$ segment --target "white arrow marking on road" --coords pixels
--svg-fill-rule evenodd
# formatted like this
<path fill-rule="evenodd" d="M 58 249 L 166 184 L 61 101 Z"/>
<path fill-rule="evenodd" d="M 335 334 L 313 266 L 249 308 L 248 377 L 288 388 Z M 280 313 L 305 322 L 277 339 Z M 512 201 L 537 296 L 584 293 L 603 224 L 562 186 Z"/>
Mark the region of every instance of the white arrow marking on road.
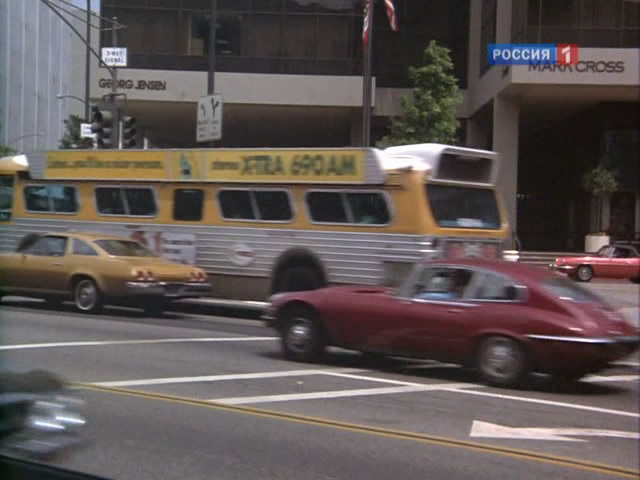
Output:
<path fill-rule="evenodd" d="M 619 438 L 640 439 L 640 434 L 633 432 L 583 428 L 524 428 L 510 427 L 492 423 L 474 420 L 470 433 L 470 437 L 521 439 L 561 441 L 586 442 L 587 440 L 571 438 L 573 436 L 608 437 Z"/>

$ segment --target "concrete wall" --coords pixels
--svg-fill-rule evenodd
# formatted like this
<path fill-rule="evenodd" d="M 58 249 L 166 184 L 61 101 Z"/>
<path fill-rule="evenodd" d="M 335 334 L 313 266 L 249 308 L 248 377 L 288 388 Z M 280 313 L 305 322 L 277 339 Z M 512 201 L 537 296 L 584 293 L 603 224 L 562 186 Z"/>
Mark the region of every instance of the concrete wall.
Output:
<path fill-rule="evenodd" d="M 73 64 L 71 53 L 73 40 L 71 30 L 40 0 L 0 0 L 0 122 L 2 126 L 0 133 L 0 143 L 8 144 L 14 149 L 25 152 L 56 147 L 64 129 L 63 121 L 68 115 L 67 107 L 55 97 L 60 91 L 70 91 L 72 71 L 79 66 Z M 62 5 L 56 0 L 54 4 Z"/>

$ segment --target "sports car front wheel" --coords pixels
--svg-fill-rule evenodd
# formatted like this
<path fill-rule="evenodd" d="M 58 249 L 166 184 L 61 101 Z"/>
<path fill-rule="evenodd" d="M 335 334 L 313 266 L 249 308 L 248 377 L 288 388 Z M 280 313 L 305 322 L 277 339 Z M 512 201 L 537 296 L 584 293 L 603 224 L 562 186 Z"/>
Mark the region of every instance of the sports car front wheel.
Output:
<path fill-rule="evenodd" d="M 515 387 L 519 385 L 526 376 L 528 372 L 527 359 L 526 353 L 521 345 L 513 339 L 501 336 L 493 336 L 484 340 L 481 344 L 478 350 L 477 361 L 477 367 L 484 380 L 490 385 L 500 387 Z"/>
<path fill-rule="evenodd" d="M 318 360 L 324 352 L 326 342 L 321 323 L 316 313 L 309 308 L 296 306 L 290 309 L 285 313 L 284 325 L 282 330 L 281 337 L 283 350 L 286 358 L 291 360 L 305 362 L 312 362 Z"/>

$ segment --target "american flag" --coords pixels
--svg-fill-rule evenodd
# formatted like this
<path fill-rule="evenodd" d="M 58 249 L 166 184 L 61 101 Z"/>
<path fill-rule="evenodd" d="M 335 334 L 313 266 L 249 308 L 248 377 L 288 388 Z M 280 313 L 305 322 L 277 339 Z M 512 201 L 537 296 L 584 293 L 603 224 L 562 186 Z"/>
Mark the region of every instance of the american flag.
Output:
<path fill-rule="evenodd" d="M 363 33 L 362 41 L 363 43 L 363 51 L 366 51 L 367 43 L 368 43 L 370 26 L 371 20 L 371 9 L 373 0 L 365 0 L 364 5 Z"/>
<path fill-rule="evenodd" d="M 385 5 L 388 18 L 390 26 L 393 31 L 397 31 L 398 29 L 397 19 L 395 11 L 395 8 L 393 4 L 393 0 L 384 0 Z"/>
<path fill-rule="evenodd" d="M 363 35 L 362 42 L 363 40 L 363 50 L 366 50 L 369 38 L 369 33 L 371 26 L 371 19 L 372 5 L 375 0 L 365 0 L 364 5 Z M 390 26 L 393 31 L 398 31 L 398 26 L 397 19 L 393 0 L 384 0 L 386 11 Z"/>

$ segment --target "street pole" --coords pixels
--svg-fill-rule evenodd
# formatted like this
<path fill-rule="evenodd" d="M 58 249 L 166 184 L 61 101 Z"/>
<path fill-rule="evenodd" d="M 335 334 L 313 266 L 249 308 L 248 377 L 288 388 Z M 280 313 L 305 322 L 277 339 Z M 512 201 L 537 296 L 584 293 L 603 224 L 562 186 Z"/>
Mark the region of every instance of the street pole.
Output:
<path fill-rule="evenodd" d="M 90 62 L 91 53 L 89 47 L 91 43 L 91 0 L 87 0 L 86 13 L 86 48 L 85 71 L 85 122 L 90 123 Z"/>
<path fill-rule="evenodd" d="M 113 126 L 115 133 L 115 138 L 112 137 L 112 144 L 118 149 L 122 149 L 121 127 L 120 123 L 119 112 L 116 106 L 116 98 L 118 77 L 117 72 L 117 67 L 113 66 L 112 69 L 112 89 L 111 87 L 112 95 L 111 102 L 113 105 L 113 114 L 114 112 Z M 114 16 L 112 25 L 112 47 L 117 47 L 117 17 Z"/>
<path fill-rule="evenodd" d="M 362 124 L 362 144 L 365 148 L 370 146 L 371 122 L 371 107 L 372 85 L 372 52 L 373 40 L 374 24 L 375 0 L 371 0 L 370 5 L 370 11 L 368 39 L 364 55 L 363 76 L 363 101 Z"/>
<path fill-rule="evenodd" d="M 211 0 L 211 5 L 209 33 L 208 65 L 208 94 L 211 95 L 215 93 L 215 74 L 216 52 L 216 41 L 217 19 L 217 0 Z"/>
<path fill-rule="evenodd" d="M 215 94 L 215 80 L 216 58 L 216 45 L 217 23 L 217 0 L 211 0 L 211 10 L 210 15 L 209 36 L 208 61 L 208 78 L 207 93 L 211 95 Z M 215 147 L 215 141 L 211 141 L 208 146 Z"/>

